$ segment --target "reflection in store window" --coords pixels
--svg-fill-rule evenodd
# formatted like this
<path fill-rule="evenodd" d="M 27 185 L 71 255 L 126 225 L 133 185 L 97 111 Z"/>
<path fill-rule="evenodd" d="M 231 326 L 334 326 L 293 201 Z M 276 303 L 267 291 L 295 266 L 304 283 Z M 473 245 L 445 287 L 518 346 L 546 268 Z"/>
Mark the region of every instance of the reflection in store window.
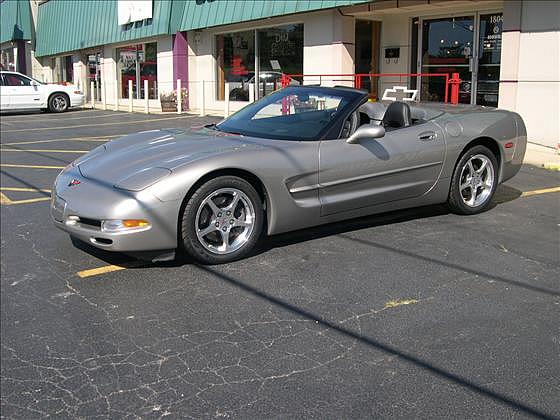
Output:
<path fill-rule="evenodd" d="M 218 35 L 216 39 L 217 43 L 218 59 L 218 71 L 217 100 L 224 100 L 225 96 L 225 83 L 230 83 L 230 100 L 243 101 L 248 101 L 249 97 L 248 88 L 250 79 L 254 78 L 255 49 L 254 48 L 254 31 L 245 31 L 231 34 Z"/>
<path fill-rule="evenodd" d="M 128 98 L 128 87 L 129 81 L 132 81 L 132 96 L 137 99 L 144 99 L 144 81 L 148 80 L 148 95 L 149 99 L 157 99 L 157 43 L 153 43 L 141 44 L 123 47 L 117 50 L 119 73 L 120 73 L 121 93 L 121 98 Z"/>
<path fill-rule="evenodd" d="M 249 101 L 249 85 L 258 83 L 257 97 L 262 97 L 280 88 L 282 73 L 289 74 L 301 74 L 303 70 L 303 24 L 263 29 L 256 31 L 246 31 L 220 35 L 216 36 L 217 63 L 218 69 L 217 100 L 224 100 L 225 94 L 225 83 L 230 83 L 230 100 L 239 101 Z M 255 78 L 255 36 L 258 36 L 259 76 Z M 300 84 L 297 80 L 293 79 L 292 84 Z"/>

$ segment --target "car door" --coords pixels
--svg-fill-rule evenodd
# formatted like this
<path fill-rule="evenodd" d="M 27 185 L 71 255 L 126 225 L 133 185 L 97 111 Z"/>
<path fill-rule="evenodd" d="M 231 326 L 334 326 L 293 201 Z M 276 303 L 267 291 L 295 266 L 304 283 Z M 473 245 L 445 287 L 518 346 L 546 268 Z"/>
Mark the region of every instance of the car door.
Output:
<path fill-rule="evenodd" d="M 42 106 L 41 101 L 41 91 L 39 85 L 32 83 L 32 79 L 16 73 L 4 73 L 4 79 L 8 94 L 10 97 L 10 109 L 20 109 L 39 108 Z"/>
<path fill-rule="evenodd" d="M 5 86 L 3 74 L 0 74 L 0 110 L 4 111 L 9 109 L 10 105 L 10 96 L 8 93 L 8 88 L 9 87 Z"/>
<path fill-rule="evenodd" d="M 324 140 L 320 145 L 319 181 L 322 216 L 419 196 L 427 192 L 437 182 L 442 166 L 445 153 L 445 140 L 440 127 L 430 121 L 389 131 L 382 138 L 363 140 L 356 144 L 347 144 L 346 139 Z"/>

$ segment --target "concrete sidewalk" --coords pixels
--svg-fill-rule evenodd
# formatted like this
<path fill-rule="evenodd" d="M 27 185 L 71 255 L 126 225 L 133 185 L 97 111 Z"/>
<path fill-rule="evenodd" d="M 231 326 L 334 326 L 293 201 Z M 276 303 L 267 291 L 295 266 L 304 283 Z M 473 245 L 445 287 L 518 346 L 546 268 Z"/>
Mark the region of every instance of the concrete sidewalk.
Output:
<path fill-rule="evenodd" d="M 544 168 L 549 170 L 553 170 L 560 171 L 560 155 L 559 151 L 551 147 L 544 146 L 537 144 L 528 142 L 524 160 L 524 163 Z"/>

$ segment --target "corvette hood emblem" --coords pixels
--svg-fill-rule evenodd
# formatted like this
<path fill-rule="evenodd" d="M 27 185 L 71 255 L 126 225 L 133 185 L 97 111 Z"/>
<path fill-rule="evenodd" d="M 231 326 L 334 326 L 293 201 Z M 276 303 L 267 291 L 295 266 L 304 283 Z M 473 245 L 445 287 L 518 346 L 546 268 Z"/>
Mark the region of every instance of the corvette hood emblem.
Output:
<path fill-rule="evenodd" d="M 72 179 L 68 184 L 69 187 L 75 186 L 81 184 L 81 181 L 80 181 L 76 179 Z"/>

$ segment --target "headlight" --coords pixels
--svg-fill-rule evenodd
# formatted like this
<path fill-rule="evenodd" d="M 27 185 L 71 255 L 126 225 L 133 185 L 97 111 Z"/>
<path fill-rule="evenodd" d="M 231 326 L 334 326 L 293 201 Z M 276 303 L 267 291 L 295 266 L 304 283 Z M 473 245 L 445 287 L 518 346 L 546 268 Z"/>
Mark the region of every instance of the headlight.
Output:
<path fill-rule="evenodd" d="M 101 224 L 101 231 L 106 232 L 112 233 L 130 231 L 141 230 L 145 230 L 150 228 L 150 224 L 148 221 L 141 219 L 126 219 L 122 220 L 118 219 L 119 220 L 103 220 Z"/>
<path fill-rule="evenodd" d="M 153 167 L 136 172 L 129 176 L 122 179 L 115 183 L 115 188 L 131 191 L 140 191 L 154 184 L 163 178 L 171 174 L 170 170 L 165 168 Z"/>

